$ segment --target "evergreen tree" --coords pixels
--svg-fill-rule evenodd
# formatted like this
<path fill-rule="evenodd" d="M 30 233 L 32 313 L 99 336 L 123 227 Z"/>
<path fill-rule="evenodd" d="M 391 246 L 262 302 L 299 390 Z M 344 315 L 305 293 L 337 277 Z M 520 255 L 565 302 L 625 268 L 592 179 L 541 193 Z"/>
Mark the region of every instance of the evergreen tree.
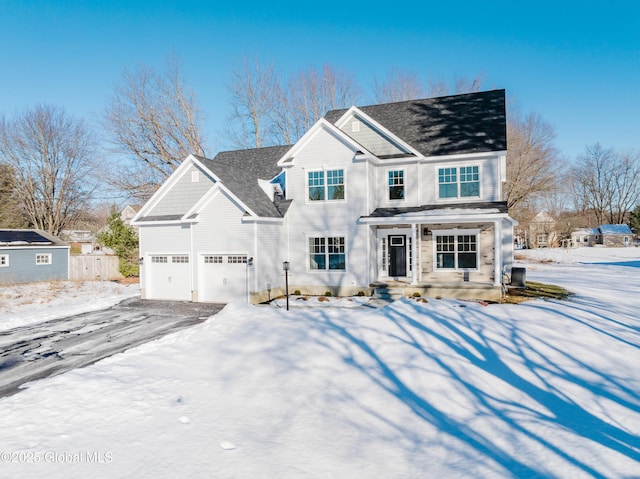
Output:
<path fill-rule="evenodd" d="M 640 204 L 638 204 L 632 212 L 631 212 L 629 221 L 629 225 L 633 232 L 636 234 L 640 235 Z"/>
<path fill-rule="evenodd" d="M 119 271 L 126 277 L 135 276 L 139 275 L 139 265 L 138 261 L 139 251 L 139 242 L 138 237 L 134 229 L 130 226 L 124 223 L 118 211 L 113 210 L 108 220 L 108 226 L 106 230 L 99 233 L 97 239 L 103 245 L 113 250 L 119 259 Z"/>

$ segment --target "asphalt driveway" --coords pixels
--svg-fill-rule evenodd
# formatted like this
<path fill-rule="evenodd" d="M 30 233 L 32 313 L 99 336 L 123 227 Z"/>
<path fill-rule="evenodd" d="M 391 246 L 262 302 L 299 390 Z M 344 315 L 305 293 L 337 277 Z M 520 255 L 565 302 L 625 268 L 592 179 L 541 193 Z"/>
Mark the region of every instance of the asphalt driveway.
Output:
<path fill-rule="evenodd" d="M 108 309 L 68 317 L 0 332 L 0 398 L 17 393 L 25 383 L 89 365 L 104 358 L 203 321 L 223 308 L 223 304 L 144 300 L 133 298 L 124 301 Z"/>

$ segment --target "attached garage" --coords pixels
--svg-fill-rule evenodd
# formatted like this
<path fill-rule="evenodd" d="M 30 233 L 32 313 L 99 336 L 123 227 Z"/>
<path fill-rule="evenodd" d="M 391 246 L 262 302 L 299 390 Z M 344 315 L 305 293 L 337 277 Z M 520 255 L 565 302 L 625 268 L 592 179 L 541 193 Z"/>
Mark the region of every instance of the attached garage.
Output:
<path fill-rule="evenodd" d="M 224 303 L 235 302 L 246 302 L 248 296 L 247 273 L 247 255 L 229 254 L 200 254 L 198 269 L 198 283 L 199 287 L 198 294 L 198 300 L 204 302 L 220 302 Z"/>
<path fill-rule="evenodd" d="M 147 271 L 146 290 L 147 288 L 146 298 L 151 299 L 180 300 L 191 300 L 190 261 L 189 255 L 179 254 L 151 254 Z"/>

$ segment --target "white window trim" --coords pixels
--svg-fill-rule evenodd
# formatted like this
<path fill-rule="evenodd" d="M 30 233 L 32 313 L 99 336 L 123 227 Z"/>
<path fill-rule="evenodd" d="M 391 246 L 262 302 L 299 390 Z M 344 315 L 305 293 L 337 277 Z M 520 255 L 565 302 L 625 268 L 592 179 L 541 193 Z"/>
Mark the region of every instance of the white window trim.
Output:
<path fill-rule="evenodd" d="M 455 202 L 462 200 L 483 198 L 482 183 L 483 173 L 482 164 L 478 163 L 460 163 L 462 164 L 448 165 L 435 165 L 435 187 L 437 200 L 444 202 L 450 201 Z M 472 167 L 477 166 L 478 168 L 479 196 L 460 196 L 460 168 L 468 167 Z M 457 192 L 457 197 L 440 197 L 439 170 L 442 168 L 456 168 Z"/>
<path fill-rule="evenodd" d="M 387 201 L 391 203 L 402 203 L 407 201 L 407 173 L 406 168 L 387 168 L 385 178 L 386 195 Z M 395 172 L 400 170 L 403 174 L 403 182 L 404 194 L 402 199 L 391 199 L 390 195 L 389 176 L 389 172 Z"/>
<path fill-rule="evenodd" d="M 337 273 L 342 274 L 347 273 L 349 269 L 348 258 L 349 254 L 348 249 L 348 238 L 346 234 L 336 233 L 337 234 L 327 233 L 313 233 L 305 235 L 305 263 L 306 271 L 313 274 L 326 273 L 336 274 Z M 310 253 L 309 250 L 309 242 L 310 238 L 323 238 L 326 240 L 329 238 L 336 238 L 336 237 L 344 239 L 345 251 L 344 253 L 345 257 L 345 269 L 328 269 L 328 252 L 326 249 L 325 253 L 327 261 L 327 269 L 311 269 L 309 262 Z M 325 240 L 325 248 L 328 248 L 328 242 Z"/>
<path fill-rule="evenodd" d="M 37 266 L 41 266 L 50 265 L 52 264 L 52 254 L 50 253 L 36 253 L 35 260 Z M 47 261 L 45 262 L 39 262 L 38 259 L 40 257 L 47 257 Z"/>
<path fill-rule="evenodd" d="M 445 229 L 443 230 L 432 230 L 432 239 L 433 245 L 432 250 L 433 272 L 436 273 L 445 272 L 479 271 L 480 263 L 481 244 L 480 241 L 480 229 Z M 476 243 L 477 247 L 476 256 L 476 268 L 437 268 L 437 236 L 448 236 L 450 235 L 456 236 L 461 235 L 476 236 Z M 457 238 L 456 240 L 456 246 L 457 244 Z M 457 257 L 457 251 L 455 251 Z"/>
<path fill-rule="evenodd" d="M 325 166 L 321 168 L 306 169 L 304 170 L 305 192 L 305 199 L 307 204 L 323 204 L 342 203 L 347 201 L 347 170 L 343 167 L 331 167 Z M 337 171 L 340 170 L 343 172 L 344 199 L 331 200 L 327 199 L 328 195 L 327 171 Z M 309 195 L 309 182 L 308 173 L 320 172 L 320 171 L 324 173 L 324 186 L 325 200 L 310 200 Z"/>
<path fill-rule="evenodd" d="M 0 267 L 8 267 L 10 266 L 9 259 L 9 255 L 7 254 L 4 254 L 0 255 Z M 5 259 L 4 260 L 4 261 L 1 260 Z"/>

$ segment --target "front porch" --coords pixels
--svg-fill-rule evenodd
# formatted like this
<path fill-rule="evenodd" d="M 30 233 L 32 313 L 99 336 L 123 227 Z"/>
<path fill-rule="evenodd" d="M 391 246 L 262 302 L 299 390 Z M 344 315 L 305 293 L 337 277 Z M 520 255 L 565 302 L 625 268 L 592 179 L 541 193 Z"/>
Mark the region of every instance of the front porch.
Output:
<path fill-rule="evenodd" d="M 406 281 L 375 281 L 369 285 L 372 291 L 373 298 L 392 300 L 399 299 L 403 297 L 410 297 L 417 293 L 422 297 L 433 298 L 445 298 L 467 300 L 478 300 L 494 302 L 500 302 L 502 297 L 502 286 L 497 286 L 491 283 L 463 282 L 420 282 L 416 284 Z"/>

